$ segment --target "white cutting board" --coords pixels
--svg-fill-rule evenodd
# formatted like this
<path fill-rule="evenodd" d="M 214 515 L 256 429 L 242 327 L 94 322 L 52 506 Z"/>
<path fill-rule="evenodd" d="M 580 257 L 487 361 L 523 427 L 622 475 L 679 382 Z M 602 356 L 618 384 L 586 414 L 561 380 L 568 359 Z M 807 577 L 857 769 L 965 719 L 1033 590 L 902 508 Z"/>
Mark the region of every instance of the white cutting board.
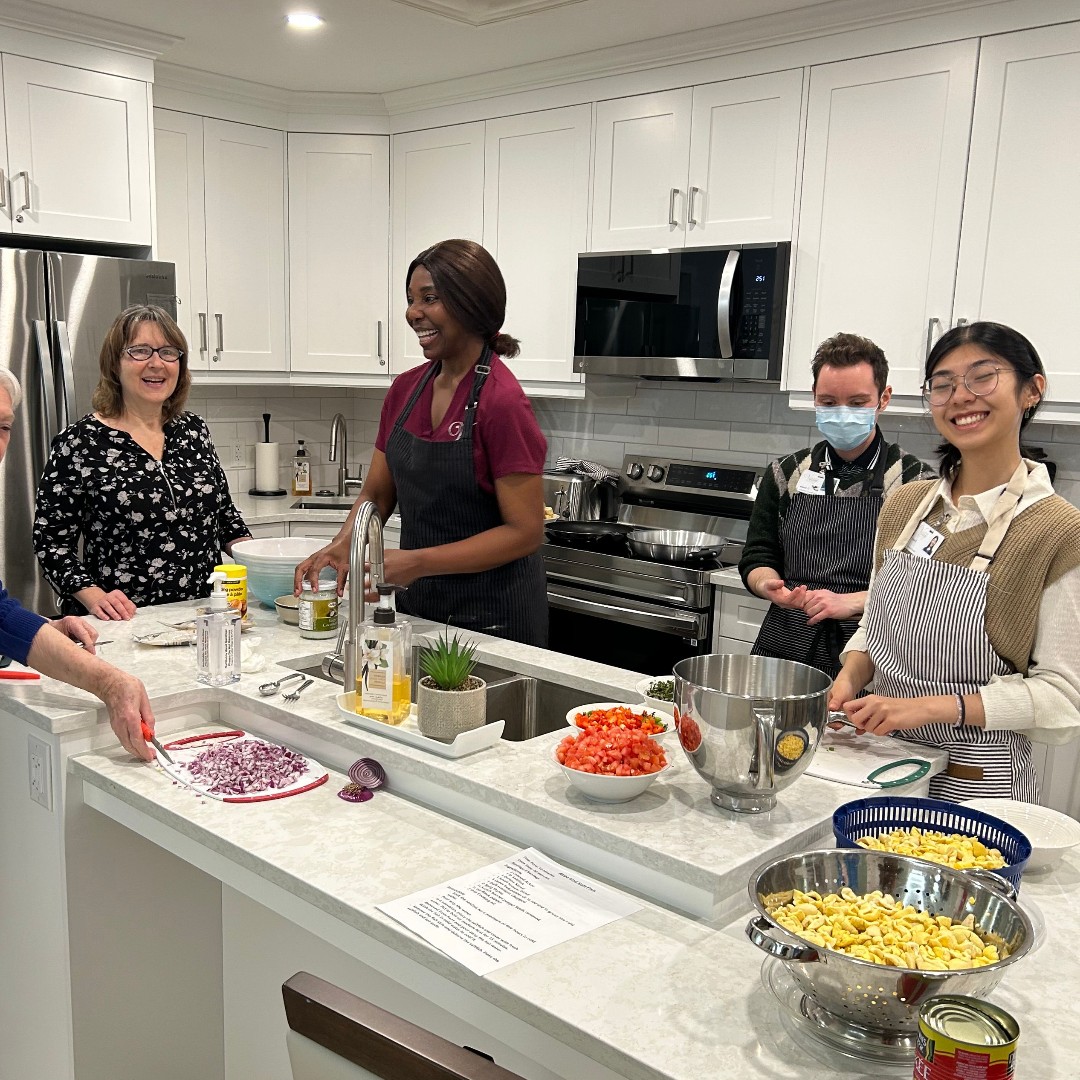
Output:
<path fill-rule="evenodd" d="M 875 770 L 887 764 L 905 759 L 917 759 L 929 761 L 932 767 L 922 782 L 943 771 L 948 765 L 948 750 L 923 744 L 886 737 L 858 734 L 847 727 L 838 731 L 826 728 L 815 756 L 805 771 L 809 775 L 844 784 L 879 790 L 877 784 L 866 785 L 866 778 Z M 898 779 L 916 767 L 906 766 L 882 776 L 882 780 Z"/>

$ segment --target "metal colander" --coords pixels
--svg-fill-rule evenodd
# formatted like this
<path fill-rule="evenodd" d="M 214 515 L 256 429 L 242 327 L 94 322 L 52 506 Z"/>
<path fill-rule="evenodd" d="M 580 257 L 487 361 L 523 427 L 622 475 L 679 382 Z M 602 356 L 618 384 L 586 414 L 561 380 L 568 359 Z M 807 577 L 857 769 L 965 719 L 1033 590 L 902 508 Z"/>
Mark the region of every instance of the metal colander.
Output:
<path fill-rule="evenodd" d="M 918 1010 L 926 999 L 940 993 L 985 997 L 995 988 L 1009 966 L 1018 962 L 1033 945 L 1033 927 L 1022 909 L 999 889 L 1008 887 L 1007 883 L 991 884 L 993 874 L 982 880 L 967 872 L 953 870 L 924 860 L 868 850 L 837 849 L 803 852 L 770 862 L 758 870 L 749 884 L 750 899 L 759 913 L 749 921 L 745 932 L 760 949 L 781 959 L 803 993 L 827 1012 L 864 1027 L 888 1033 L 912 1033 L 918 1030 Z M 772 911 L 791 900 L 793 890 L 836 893 L 845 885 L 859 895 L 879 890 L 932 915 L 946 915 L 958 922 L 970 913 L 982 938 L 996 944 L 1004 960 L 981 968 L 946 972 L 919 971 L 887 967 L 814 946 L 784 929 L 770 917 Z"/>

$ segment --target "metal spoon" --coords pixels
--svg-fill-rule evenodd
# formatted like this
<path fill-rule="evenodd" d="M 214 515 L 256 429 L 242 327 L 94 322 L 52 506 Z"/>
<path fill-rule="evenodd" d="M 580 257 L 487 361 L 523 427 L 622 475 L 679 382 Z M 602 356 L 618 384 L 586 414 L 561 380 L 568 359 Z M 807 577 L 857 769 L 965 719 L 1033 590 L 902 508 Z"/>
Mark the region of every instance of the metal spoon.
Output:
<path fill-rule="evenodd" d="M 274 681 L 262 684 L 258 687 L 258 691 L 261 696 L 273 696 L 284 683 L 297 678 L 303 678 L 303 673 L 297 672 Z"/>
<path fill-rule="evenodd" d="M 282 695 L 284 701 L 290 702 L 295 702 L 303 691 L 315 681 L 313 678 L 309 678 L 297 688 L 289 693 Z"/>

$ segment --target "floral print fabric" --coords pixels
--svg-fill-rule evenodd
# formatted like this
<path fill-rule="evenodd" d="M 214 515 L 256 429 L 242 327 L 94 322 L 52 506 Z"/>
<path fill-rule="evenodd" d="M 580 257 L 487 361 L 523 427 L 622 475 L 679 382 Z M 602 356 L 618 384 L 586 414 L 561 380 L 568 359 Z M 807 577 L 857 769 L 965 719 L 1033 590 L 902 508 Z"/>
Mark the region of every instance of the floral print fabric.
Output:
<path fill-rule="evenodd" d="M 225 544 L 250 533 L 228 492 L 227 480 L 204 420 L 185 412 L 166 424 L 163 457 L 159 463 L 127 433 L 112 428 L 88 414 L 54 438 L 51 453 L 38 487 L 33 537 L 35 552 L 48 582 L 60 596 L 66 613 L 82 613 L 81 605 L 72 599 L 74 592 L 95 585 L 107 592 L 118 588 L 139 607 L 209 596 L 209 578 Z"/>

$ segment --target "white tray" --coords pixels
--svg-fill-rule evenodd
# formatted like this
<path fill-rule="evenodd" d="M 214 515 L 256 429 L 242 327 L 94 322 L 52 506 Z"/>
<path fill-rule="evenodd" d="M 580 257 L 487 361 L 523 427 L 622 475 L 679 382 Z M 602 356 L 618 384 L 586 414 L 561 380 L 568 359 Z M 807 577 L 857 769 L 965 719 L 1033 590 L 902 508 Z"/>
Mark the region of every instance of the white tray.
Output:
<path fill-rule="evenodd" d="M 501 739 L 505 721 L 499 720 L 460 734 L 450 744 L 422 735 L 417 728 L 415 704 L 411 708 L 408 718 L 399 725 L 392 725 L 355 712 L 355 690 L 337 695 L 337 706 L 344 715 L 346 722 L 370 732 L 385 736 L 408 745 L 414 746 L 447 758 L 460 758 L 491 746 Z"/>

